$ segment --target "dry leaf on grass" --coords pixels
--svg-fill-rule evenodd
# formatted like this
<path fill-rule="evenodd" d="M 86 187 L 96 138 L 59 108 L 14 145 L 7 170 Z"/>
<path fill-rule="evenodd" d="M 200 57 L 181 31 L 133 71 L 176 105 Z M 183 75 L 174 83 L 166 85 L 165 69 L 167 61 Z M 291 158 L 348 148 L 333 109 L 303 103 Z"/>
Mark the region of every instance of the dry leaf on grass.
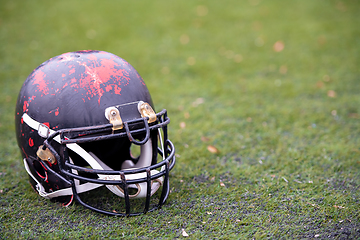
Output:
<path fill-rule="evenodd" d="M 181 122 L 180 124 L 180 128 L 184 129 L 186 127 L 186 123 L 185 122 Z"/>
<path fill-rule="evenodd" d="M 360 114 L 356 113 L 349 113 L 348 116 L 350 118 L 356 118 L 354 119 L 360 118 Z"/>
<path fill-rule="evenodd" d="M 211 152 L 212 153 L 216 154 L 220 152 L 219 151 L 215 146 L 211 145 L 209 145 L 208 147 L 207 145 L 207 150 Z"/>
<path fill-rule="evenodd" d="M 277 41 L 273 46 L 274 51 L 277 52 L 281 52 L 284 48 L 284 43 L 281 41 Z"/>
<path fill-rule="evenodd" d="M 210 139 L 208 137 L 202 136 L 201 139 L 202 142 L 208 142 Z"/>
<path fill-rule="evenodd" d="M 316 87 L 319 88 L 323 88 L 324 87 L 324 83 L 321 81 L 319 81 L 316 83 Z"/>
<path fill-rule="evenodd" d="M 287 69 L 286 65 L 282 65 L 279 69 L 279 72 L 282 74 L 286 74 L 288 69 Z"/>
<path fill-rule="evenodd" d="M 225 184 L 222 182 L 220 182 L 220 186 L 223 187 L 225 187 Z"/>
<path fill-rule="evenodd" d="M 183 228 L 182 230 L 182 236 L 184 237 L 188 237 L 189 236 Z"/>
<path fill-rule="evenodd" d="M 306 203 L 316 208 L 320 209 L 320 207 L 315 204 L 313 204 L 309 202 Z"/>
<path fill-rule="evenodd" d="M 192 104 L 193 107 L 197 107 L 199 105 L 204 103 L 204 98 L 197 98 Z"/>
<path fill-rule="evenodd" d="M 327 96 L 333 98 L 337 97 L 336 96 L 336 92 L 334 90 L 330 90 L 327 92 Z"/>

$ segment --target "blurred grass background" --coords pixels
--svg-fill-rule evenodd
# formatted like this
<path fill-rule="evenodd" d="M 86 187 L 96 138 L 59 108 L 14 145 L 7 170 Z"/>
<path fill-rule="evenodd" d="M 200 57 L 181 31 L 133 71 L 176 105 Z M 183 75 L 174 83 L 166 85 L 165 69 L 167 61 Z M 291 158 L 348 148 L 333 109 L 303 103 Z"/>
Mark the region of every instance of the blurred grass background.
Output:
<path fill-rule="evenodd" d="M 233 1 L 20 1 L 1 0 L 0 5 L 0 238 L 167 238 L 183 237 L 182 229 L 192 238 L 360 238 L 359 190 L 360 182 L 360 97 L 360 3 L 354 0 L 304 1 L 265 1 L 261 0 Z M 105 50 L 124 58 L 136 68 L 147 84 L 157 109 L 167 108 L 171 119 L 170 136 L 176 147 L 177 165 L 171 174 L 172 192 L 165 206 L 159 211 L 133 218 L 117 218 L 99 215 L 76 204 L 66 208 L 37 196 L 28 183 L 16 142 L 14 128 L 14 111 L 18 92 L 23 82 L 33 69 L 46 60 L 61 53 L 84 49 Z"/>

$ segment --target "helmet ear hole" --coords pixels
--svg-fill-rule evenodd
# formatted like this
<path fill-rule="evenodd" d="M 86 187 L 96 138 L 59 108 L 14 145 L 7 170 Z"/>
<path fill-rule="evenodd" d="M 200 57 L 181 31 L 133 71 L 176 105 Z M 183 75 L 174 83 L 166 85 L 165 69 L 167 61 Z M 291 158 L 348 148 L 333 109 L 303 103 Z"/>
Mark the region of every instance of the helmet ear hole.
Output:
<path fill-rule="evenodd" d="M 135 144 L 131 144 L 130 149 L 130 155 L 133 160 L 135 160 L 139 159 L 141 153 L 140 148 L 140 146 Z"/>
<path fill-rule="evenodd" d="M 47 175 L 45 170 L 41 163 L 37 160 L 34 160 L 33 163 L 34 168 L 38 176 L 42 178 L 43 179 L 45 179 Z"/>

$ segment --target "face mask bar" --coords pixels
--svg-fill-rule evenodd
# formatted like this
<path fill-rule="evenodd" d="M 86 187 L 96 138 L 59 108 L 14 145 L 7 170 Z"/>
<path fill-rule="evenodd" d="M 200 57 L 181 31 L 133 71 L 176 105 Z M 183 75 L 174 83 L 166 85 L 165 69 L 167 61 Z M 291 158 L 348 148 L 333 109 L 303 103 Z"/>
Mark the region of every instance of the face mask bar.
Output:
<path fill-rule="evenodd" d="M 117 216 L 132 216 L 139 215 L 143 213 L 150 212 L 160 208 L 165 202 L 170 192 L 169 183 L 169 173 L 175 164 L 175 155 L 174 146 L 170 140 L 166 139 L 165 142 L 165 160 L 154 165 L 152 165 L 144 169 L 134 169 L 118 171 L 114 171 L 90 169 L 74 165 L 69 162 L 69 160 L 65 161 L 65 167 L 69 170 L 65 170 L 63 173 L 73 179 L 76 179 L 98 184 L 111 185 L 119 185 L 123 189 L 125 202 L 126 213 L 121 213 L 105 211 L 91 206 L 82 201 L 76 190 L 75 185 L 71 179 L 72 184 L 74 199 L 84 206 L 96 212 Z M 147 183 L 147 193 L 144 210 L 143 212 L 135 213 L 130 213 L 130 199 L 128 186 L 132 184 L 140 183 L 145 182 Z M 161 195 L 158 204 L 149 210 L 151 194 L 151 181 L 163 176 L 164 178 Z M 70 168 L 81 172 L 103 175 L 120 175 L 120 180 L 111 180 L 93 179 L 84 177 L 71 173 Z M 126 175 L 132 174 L 143 173 L 145 172 L 147 177 L 143 178 L 130 180 L 126 180 Z M 158 173 L 151 176 L 151 170 L 162 167 L 162 170 Z M 158 150 L 160 155 L 163 156 L 163 151 L 159 148 Z"/>
<path fill-rule="evenodd" d="M 50 151 L 58 163 L 60 171 L 65 176 L 72 187 L 73 198 L 82 205 L 94 211 L 105 214 L 119 216 L 133 216 L 159 209 L 165 202 L 170 192 L 169 183 L 169 171 L 175 166 L 175 150 L 174 146 L 167 136 L 167 124 L 171 121 L 167 116 L 166 110 L 156 113 L 157 121 L 151 125 L 147 124 L 149 117 L 145 117 L 125 122 L 125 130 L 115 132 L 112 130 L 113 124 L 108 124 L 91 127 L 83 127 L 71 129 L 63 129 L 55 132 L 48 130 L 48 133 L 43 129 L 41 131 L 47 135 L 51 133 L 44 142 L 42 149 Z M 158 154 L 160 154 L 163 160 L 158 163 L 144 168 L 123 170 L 118 171 L 112 170 L 91 169 L 74 165 L 70 160 L 68 153 L 68 148 L 72 145 L 87 142 L 111 139 L 123 137 L 128 137 L 130 141 L 135 139 L 131 136 L 133 135 L 146 133 L 145 138 L 138 143 L 146 142 L 149 138 L 149 131 L 161 128 L 164 134 L 163 143 L 164 143 L 163 150 L 157 147 Z M 96 184 L 111 185 L 117 185 L 121 187 L 124 194 L 126 213 L 116 212 L 110 212 L 89 205 L 81 199 L 76 188 L 75 179 L 82 181 Z M 129 184 L 146 183 L 147 190 L 146 194 L 145 205 L 143 212 L 131 213 L 130 208 Z M 152 181 L 164 176 L 162 190 L 158 204 L 150 209 L 151 187 Z M 85 177 L 75 174 L 73 170 L 80 172 L 96 174 L 97 175 L 109 175 L 120 176 L 120 180 L 109 180 L 90 178 Z M 132 174 L 145 174 L 147 177 L 131 179 L 127 179 L 127 176 Z M 51 143 L 55 140 L 60 144 L 60 149 L 59 154 L 53 147 Z M 161 168 L 161 171 L 155 174 L 151 174 L 151 171 L 157 168 Z M 144 128 L 137 128 L 142 121 Z M 43 128 L 46 126 L 41 126 Z"/>

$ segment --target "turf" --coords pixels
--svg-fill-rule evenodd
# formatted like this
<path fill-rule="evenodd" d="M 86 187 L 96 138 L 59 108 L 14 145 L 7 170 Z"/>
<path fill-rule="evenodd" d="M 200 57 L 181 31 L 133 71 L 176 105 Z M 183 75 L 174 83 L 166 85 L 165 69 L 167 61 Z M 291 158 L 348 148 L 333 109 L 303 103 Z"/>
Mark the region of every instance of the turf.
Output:
<path fill-rule="evenodd" d="M 20 2 L 3 0 L 0 5 L 0 239 L 145 238 L 182 238 L 185 231 L 191 239 L 204 238 L 233 239 L 290 238 L 351 239 L 360 238 L 360 95 L 360 2 L 351 0 L 337 1 L 260 1 L 94 1 L 24 1 Z M 67 208 L 39 197 L 30 187 L 16 142 L 14 128 L 14 112 L 18 92 L 27 75 L 42 62 L 61 53 L 84 49 L 93 49 L 109 51 L 129 61 L 141 74 L 148 86 L 157 109 L 167 108 L 171 121 L 169 132 L 177 152 L 177 165 L 171 173 L 171 195 L 161 210 L 137 217 L 121 218 L 100 215 L 75 204 Z"/>

